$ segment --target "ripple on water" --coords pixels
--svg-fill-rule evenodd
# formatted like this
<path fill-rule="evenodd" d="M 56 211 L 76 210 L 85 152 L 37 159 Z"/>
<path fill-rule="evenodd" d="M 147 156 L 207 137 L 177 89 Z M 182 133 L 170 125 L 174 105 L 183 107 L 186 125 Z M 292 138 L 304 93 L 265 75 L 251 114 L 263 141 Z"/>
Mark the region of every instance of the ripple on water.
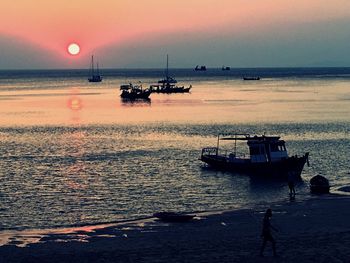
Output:
<path fill-rule="evenodd" d="M 288 192 L 286 184 L 257 182 L 249 177 L 220 172 L 205 168 L 198 159 L 202 147 L 216 144 L 216 134 L 230 131 L 274 134 L 283 135 L 291 154 L 310 152 L 311 167 L 306 167 L 303 174 L 306 182 L 296 186 L 301 198 L 308 195 L 308 181 L 313 175 L 320 173 L 328 177 L 333 186 L 349 185 L 348 166 L 349 125 L 338 123 L 333 124 L 286 124 L 233 125 L 219 124 L 197 125 L 153 124 L 147 125 L 87 126 L 75 128 L 64 127 L 0 128 L 0 143 L 2 151 L 0 159 L 0 212 L 0 229 L 46 228 L 116 221 L 120 219 L 143 217 L 164 210 L 187 211 L 201 211 L 223 209 L 248 204 L 284 200 Z"/>

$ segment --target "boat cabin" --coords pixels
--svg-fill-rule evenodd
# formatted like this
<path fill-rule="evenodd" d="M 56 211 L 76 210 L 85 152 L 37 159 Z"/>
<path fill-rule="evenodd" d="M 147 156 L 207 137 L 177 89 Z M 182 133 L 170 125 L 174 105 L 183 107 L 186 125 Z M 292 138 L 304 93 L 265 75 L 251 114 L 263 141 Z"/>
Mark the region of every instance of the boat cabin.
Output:
<path fill-rule="evenodd" d="M 280 137 L 255 136 L 250 138 L 247 138 L 247 142 L 249 149 L 250 156 L 251 162 L 273 162 L 280 161 L 289 157 L 285 146 L 285 142 L 282 140 L 280 140 Z"/>
<path fill-rule="evenodd" d="M 219 156 L 219 147 L 220 141 L 234 141 L 234 151 L 227 155 L 219 157 L 221 158 L 227 158 L 227 161 L 233 163 L 248 163 L 263 163 L 278 162 L 288 158 L 288 155 L 284 140 L 280 140 L 280 137 L 274 136 L 251 136 L 247 134 L 236 134 L 223 137 L 218 136 L 218 140 L 217 147 L 211 147 L 202 149 L 202 155 L 214 155 Z M 237 154 L 237 141 L 246 141 L 248 146 L 248 150 L 249 156 Z"/>

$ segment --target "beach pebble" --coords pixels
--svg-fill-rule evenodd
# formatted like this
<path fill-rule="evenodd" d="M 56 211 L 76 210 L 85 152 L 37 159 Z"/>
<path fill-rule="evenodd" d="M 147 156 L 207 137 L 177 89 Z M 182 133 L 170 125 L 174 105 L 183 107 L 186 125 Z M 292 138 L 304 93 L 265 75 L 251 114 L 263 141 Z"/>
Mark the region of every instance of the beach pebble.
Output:
<path fill-rule="evenodd" d="M 227 224 L 225 222 L 221 222 L 221 225 L 226 226 Z"/>
<path fill-rule="evenodd" d="M 122 237 L 124 238 L 128 238 L 127 234 L 123 234 Z"/>

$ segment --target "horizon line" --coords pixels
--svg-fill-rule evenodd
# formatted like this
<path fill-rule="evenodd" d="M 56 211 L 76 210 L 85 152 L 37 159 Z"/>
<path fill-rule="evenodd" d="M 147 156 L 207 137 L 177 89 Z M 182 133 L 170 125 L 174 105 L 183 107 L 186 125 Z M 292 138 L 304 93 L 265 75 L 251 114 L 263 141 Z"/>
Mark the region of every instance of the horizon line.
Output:
<path fill-rule="evenodd" d="M 340 68 L 350 68 L 350 64 L 349 66 L 269 66 L 263 67 L 265 66 L 249 67 L 237 67 L 227 66 L 231 69 L 229 70 L 242 69 L 317 69 Z M 90 70 L 87 68 L 16 68 L 4 68 L 0 68 L 0 71 L 53 71 L 58 70 L 62 71 L 79 70 Z M 142 68 L 130 67 L 108 67 L 104 68 L 100 68 L 100 70 L 164 70 L 164 68 L 160 67 L 159 68 L 149 67 Z M 174 69 L 189 70 L 194 70 L 195 67 L 173 67 L 170 69 Z M 218 67 L 206 67 L 207 70 L 220 69 L 222 69 L 222 66 Z"/>

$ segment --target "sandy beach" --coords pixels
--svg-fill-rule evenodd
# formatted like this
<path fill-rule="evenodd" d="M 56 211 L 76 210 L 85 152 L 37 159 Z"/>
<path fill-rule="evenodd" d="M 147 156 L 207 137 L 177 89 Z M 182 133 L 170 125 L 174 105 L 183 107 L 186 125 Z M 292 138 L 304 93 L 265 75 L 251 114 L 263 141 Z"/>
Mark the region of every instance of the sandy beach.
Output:
<path fill-rule="evenodd" d="M 265 250 L 264 257 L 258 256 L 261 243 L 261 223 L 265 210 L 269 206 L 263 205 L 254 208 L 210 214 L 201 214 L 189 223 L 164 223 L 151 218 L 142 220 L 102 226 L 92 226 L 66 230 L 58 230 L 44 235 L 33 232 L 20 232 L 7 236 L 9 243 L 0 247 L 0 262 L 152 262 L 300 262 L 349 262 L 350 254 L 350 198 L 345 196 L 327 195 L 300 202 L 297 200 L 293 202 L 277 203 L 270 206 L 273 212 L 272 224 L 280 230 L 274 234 L 277 244 L 278 257 L 273 257 L 270 243 Z M 20 247 L 26 239 L 39 242 Z M 2 242 L 5 235 L 1 234 Z"/>

